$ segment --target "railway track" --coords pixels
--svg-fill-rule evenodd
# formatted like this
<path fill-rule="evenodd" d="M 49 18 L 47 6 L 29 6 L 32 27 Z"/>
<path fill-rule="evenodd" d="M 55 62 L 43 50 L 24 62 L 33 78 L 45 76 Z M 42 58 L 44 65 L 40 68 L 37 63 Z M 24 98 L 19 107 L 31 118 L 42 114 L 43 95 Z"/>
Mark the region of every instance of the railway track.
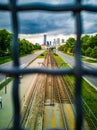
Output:
<path fill-rule="evenodd" d="M 64 106 L 64 104 L 70 104 L 69 108 L 73 113 L 72 109 L 71 104 L 73 100 L 73 98 L 68 88 L 64 83 L 64 81 L 62 77 L 63 76 L 50 76 L 51 79 L 49 79 L 49 75 L 47 78 L 48 83 L 50 81 L 50 83 L 46 84 L 46 89 L 50 91 L 46 91 L 46 94 L 44 95 L 50 95 L 45 97 L 46 103 L 44 105 L 44 120 L 43 125 L 44 123 L 43 128 L 44 130 L 52 128 L 58 128 L 67 130 L 68 129 L 74 129 L 74 118 L 71 117 L 75 117 L 73 116 L 72 116 L 68 118 L 72 118 L 72 122 L 71 127 L 69 122 L 68 124 L 68 120 L 65 113 L 68 113 L 65 111 L 67 111 Z M 49 67 L 51 67 L 56 68 L 57 66 L 57 65 L 52 55 L 49 52 L 49 63 L 50 63 Z"/>
<path fill-rule="evenodd" d="M 68 130 L 74 130 L 75 126 L 74 118 L 75 114 L 74 109 L 74 100 L 72 95 L 69 90 L 68 86 L 65 84 L 62 76 L 57 76 L 37 74 L 37 77 L 32 87 L 31 91 L 29 95 L 26 103 L 26 107 L 23 110 L 22 114 L 22 118 L 21 122 L 23 126 L 24 127 L 29 129 L 30 130 L 44 130 L 56 128 Z M 57 66 L 56 62 L 53 57 L 51 53 L 48 50 L 48 53 L 44 61 L 44 62 L 45 67 L 52 68 L 50 67 L 56 68 Z"/>

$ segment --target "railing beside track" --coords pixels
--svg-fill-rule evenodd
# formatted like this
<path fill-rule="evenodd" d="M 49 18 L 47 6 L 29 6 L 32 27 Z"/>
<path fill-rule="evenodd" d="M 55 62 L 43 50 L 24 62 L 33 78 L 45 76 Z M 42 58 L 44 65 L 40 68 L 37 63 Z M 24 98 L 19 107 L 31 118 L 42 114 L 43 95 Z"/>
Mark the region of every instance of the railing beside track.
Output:
<path fill-rule="evenodd" d="M 89 119 L 91 122 L 94 129 L 96 129 L 97 128 L 95 123 L 94 122 L 90 117 L 90 114 L 95 121 L 96 123 L 97 119 L 92 111 L 88 105 L 82 97 L 83 103 L 83 105 L 86 107 L 83 107 L 83 111 L 84 109 L 87 115 L 88 115 Z M 74 88 L 74 85 L 71 80 L 69 76 L 68 75 L 65 77 L 68 81 L 68 83 L 65 79 L 65 82 L 67 82 L 67 85 L 72 86 L 70 87 Z M 73 108 L 74 109 L 74 106 L 72 106 Z M 76 111 L 74 111 L 74 112 L 75 112 Z"/>

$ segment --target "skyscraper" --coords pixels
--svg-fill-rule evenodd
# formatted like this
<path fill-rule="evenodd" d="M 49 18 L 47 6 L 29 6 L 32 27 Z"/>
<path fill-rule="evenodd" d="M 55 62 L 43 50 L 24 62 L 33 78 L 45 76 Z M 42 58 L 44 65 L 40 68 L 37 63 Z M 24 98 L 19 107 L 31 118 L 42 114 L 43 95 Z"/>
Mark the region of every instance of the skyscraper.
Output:
<path fill-rule="evenodd" d="M 60 38 L 57 38 L 57 44 L 60 45 Z"/>
<path fill-rule="evenodd" d="M 46 46 L 47 40 L 47 35 L 44 35 L 44 43 Z"/>

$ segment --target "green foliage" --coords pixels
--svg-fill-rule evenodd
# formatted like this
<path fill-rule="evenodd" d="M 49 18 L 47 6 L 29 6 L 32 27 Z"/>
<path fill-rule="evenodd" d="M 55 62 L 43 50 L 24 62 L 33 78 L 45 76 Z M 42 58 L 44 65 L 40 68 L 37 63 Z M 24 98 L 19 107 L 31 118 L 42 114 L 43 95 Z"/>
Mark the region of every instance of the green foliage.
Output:
<path fill-rule="evenodd" d="M 29 54 L 31 54 L 35 48 L 33 44 L 28 41 L 24 39 L 20 40 L 19 38 L 19 47 L 20 55 Z"/>
<path fill-rule="evenodd" d="M 59 68 L 71 68 L 67 65 L 68 64 L 64 62 L 64 60 L 55 53 L 54 52 L 54 57 L 56 61 Z"/>
<path fill-rule="evenodd" d="M 3 64 L 12 60 L 11 56 L 2 56 L 4 57 L 0 57 L 0 64 Z"/>
<path fill-rule="evenodd" d="M 95 58 L 97 58 L 97 34 L 93 36 L 85 35 L 81 37 L 81 41 L 82 45 L 81 50 L 82 55 L 85 56 Z M 74 53 L 74 49 L 76 44 L 75 45 L 76 42 L 74 38 L 69 38 L 68 40 L 67 38 L 66 44 L 59 47 L 58 50 L 62 51 L 69 54 L 72 53 Z"/>
<path fill-rule="evenodd" d="M 41 50 L 41 47 L 37 42 L 34 46 L 35 50 Z"/>
<path fill-rule="evenodd" d="M 49 49 L 53 51 L 55 48 L 56 47 L 52 47 Z"/>
<path fill-rule="evenodd" d="M 12 39 L 12 34 L 7 31 L 8 30 L 2 29 L 4 30 L 0 30 L 0 56 L 8 55 L 10 52 L 10 47 Z"/>
<path fill-rule="evenodd" d="M 38 58 L 45 58 L 47 54 L 47 51 L 44 52 L 37 57 Z"/>
<path fill-rule="evenodd" d="M 90 55 L 92 52 L 92 48 L 90 47 L 86 49 L 85 54 L 85 55 L 90 57 L 92 55 Z"/>
<path fill-rule="evenodd" d="M 84 55 L 85 55 L 85 52 L 83 48 L 81 48 L 81 54 Z"/>
<path fill-rule="evenodd" d="M 8 30 L 2 29 L 4 30 L 0 30 L 0 56 L 5 56 L 11 53 L 12 41 L 12 34 L 7 31 Z M 19 48 L 20 55 L 29 54 L 30 54 L 34 51 L 32 50 L 36 50 L 41 49 L 41 46 L 37 43 L 34 45 L 28 41 L 24 39 L 21 40 L 19 39 L 18 38 Z"/>
<path fill-rule="evenodd" d="M 11 56 L 10 53 L 11 55 L 12 41 L 12 34 L 7 31 L 8 30 L 2 29 L 4 30 L 0 30 L 0 64 L 7 62 L 11 60 Z M 20 40 L 19 38 L 18 40 L 19 48 L 19 52 L 20 56 L 22 56 L 33 53 L 34 50 L 38 50 L 42 48 L 41 47 L 37 42 L 35 45 L 24 39 Z"/>
<path fill-rule="evenodd" d="M 11 81 L 12 81 L 13 78 L 12 77 L 7 79 L 6 78 L 6 82 L 5 80 L 4 82 L 0 84 L 0 90 L 5 86 Z"/>
<path fill-rule="evenodd" d="M 88 35 L 86 35 L 82 37 L 81 40 L 82 41 L 82 49 L 84 50 L 82 52 L 84 52 L 82 54 L 89 57 L 97 58 L 97 55 L 96 54 L 97 54 L 97 49 L 95 47 L 97 46 L 97 34 L 93 36 L 88 36 Z M 95 49 L 94 49 L 95 48 Z"/>
<path fill-rule="evenodd" d="M 74 38 L 69 38 L 66 42 L 66 44 L 59 47 L 58 50 L 63 51 L 66 53 L 73 53 L 74 51 L 75 44 L 76 42 Z"/>
<path fill-rule="evenodd" d="M 86 50 L 88 48 L 89 42 L 89 38 L 91 38 L 87 35 L 86 35 L 81 38 L 82 46 L 83 50 Z"/>
<path fill-rule="evenodd" d="M 96 46 L 92 49 L 91 56 L 92 57 L 97 59 L 97 46 Z"/>
<path fill-rule="evenodd" d="M 65 45 L 61 45 L 58 49 L 58 50 L 63 51 L 64 51 Z"/>

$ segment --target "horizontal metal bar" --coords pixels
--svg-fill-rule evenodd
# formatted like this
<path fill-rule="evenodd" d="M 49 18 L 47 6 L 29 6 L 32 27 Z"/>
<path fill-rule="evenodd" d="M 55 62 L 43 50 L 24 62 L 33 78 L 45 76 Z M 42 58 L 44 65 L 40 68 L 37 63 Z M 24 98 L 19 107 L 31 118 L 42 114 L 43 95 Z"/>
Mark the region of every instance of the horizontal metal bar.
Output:
<path fill-rule="evenodd" d="M 97 69 L 96 68 L 90 69 L 84 69 L 83 67 L 83 71 L 84 75 L 90 75 L 97 76 Z"/>
<path fill-rule="evenodd" d="M 42 68 L 30 68 L 32 69 L 26 68 L 24 69 L 20 68 L 15 67 L 8 69 L 4 68 L 0 68 L 0 73 L 2 73 L 7 74 L 7 73 L 11 75 L 24 74 L 28 74 L 41 73 L 45 74 L 48 73 L 46 74 L 60 75 L 67 75 L 65 74 L 73 75 L 71 74 L 75 75 L 77 73 L 76 70 L 77 72 L 76 68 L 68 69 L 69 68 L 64 69 L 60 69 L 59 68 L 57 69 L 56 69 L 52 68 L 54 69 Z M 89 69 L 83 68 L 82 71 L 82 75 L 90 75 L 97 76 L 97 69 L 93 68 L 95 69 Z"/>
<path fill-rule="evenodd" d="M 56 5 L 52 4 L 41 3 L 37 2 L 38 3 L 34 2 L 36 3 L 27 4 L 17 5 L 16 8 L 17 11 L 27 11 L 36 10 L 51 11 L 59 12 L 68 11 L 75 11 L 73 12 L 82 11 L 88 11 L 97 12 L 97 6 L 89 5 L 84 5 L 70 4 L 72 5 L 68 4 L 69 5 L 65 4 L 60 4 Z M 0 10 L 2 10 L 11 11 L 12 7 L 11 8 L 10 4 L 0 4 Z"/>
<path fill-rule="evenodd" d="M 14 67 L 15 68 L 8 69 L 4 68 L 0 69 L 0 73 L 4 73 L 7 74 L 8 73 L 10 75 L 14 75 L 27 74 L 41 73 L 46 74 L 59 75 L 69 74 L 70 75 L 74 74 L 73 71 L 73 69 L 52 69 L 42 68 L 44 69 L 40 68 L 42 69 L 38 68 L 26 69 L 21 69 Z"/>

